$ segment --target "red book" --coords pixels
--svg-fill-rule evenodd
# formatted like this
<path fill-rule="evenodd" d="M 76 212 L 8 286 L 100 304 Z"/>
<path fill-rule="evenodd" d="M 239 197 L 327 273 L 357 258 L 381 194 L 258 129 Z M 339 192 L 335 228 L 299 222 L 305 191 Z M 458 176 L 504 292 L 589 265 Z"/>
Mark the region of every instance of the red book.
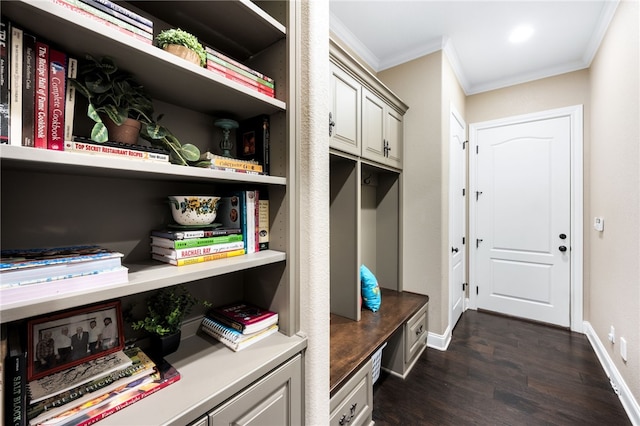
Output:
<path fill-rule="evenodd" d="M 67 54 L 51 47 L 49 54 L 49 85 L 48 138 L 48 149 L 64 151 L 64 128 L 66 81 L 66 66 Z"/>
<path fill-rule="evenodd" d="M 48 93 L 49 71 L 48 67 L 49 57 L 49 45 L 40 41 L 36 41 L 36 55 L 35 100 L 35 123 L 34 146 L 37 148 L 42 148 L 46 149 L 48 146 L 47 139 L 48 141 Z"/>
<path fill-rule="evenodd" d="M 221 75 L 246 87 L 252 88 L 260 93 L 264 94 L 270 97 L 275 97 L 274 89 L 268 87 L 255 82 L 252 82 L 247 78 L 231 70 L 225 69 L 220 69 L 222 67 L 211 64 L 211 62 L 207 62 L 207 69 Z"/>
<path fill-rule="evenodd" d="M 267 310 L 245 302 L 238 302 L 232 304 L 214 308 L 208 312 L 208 316 L 245 334 L 253 333 L 264 329 L 278 322 L 278 313 Z"/>

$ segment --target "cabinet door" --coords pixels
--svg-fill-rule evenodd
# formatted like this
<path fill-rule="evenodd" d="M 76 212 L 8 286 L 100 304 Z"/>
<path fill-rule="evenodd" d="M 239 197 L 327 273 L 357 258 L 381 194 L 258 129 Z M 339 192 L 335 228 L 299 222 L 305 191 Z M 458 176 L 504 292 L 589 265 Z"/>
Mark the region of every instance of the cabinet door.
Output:
<path fill-rule="evenodd" d="M 385 131 L 384 133 L 386 108 L 384 101 L 374 94 L 365 88 L 362 88 L 362 157 L 385 164 L 386 164 L 385 139 Z"/>
<path fill-rule="evenodd" d="M 302 367 L 301 356 L 298 355 L 237 395 L 209 414 L 209 425 L 252 425 L 256 426 L 265 425 L 295 425 L 302 424 Z"/>
<path fill-rule="evenodd" d="M 385 116 L 386 120 L 385 125 L 385 139 L 387 142 L 387 155 L 385 164 L 398 168 L 402 168 L 403 136 L 403 116 L 395 110 L 388 107 Z"/>
<path fill-rule="evenodd" d="M 360 155 L 360 145 L 361 85 L 355 79 L 335 65 L 331 63 L 330 102 L 330 115 L 329 119 L 330 145 L 331 147 L 356 155 Z"/>

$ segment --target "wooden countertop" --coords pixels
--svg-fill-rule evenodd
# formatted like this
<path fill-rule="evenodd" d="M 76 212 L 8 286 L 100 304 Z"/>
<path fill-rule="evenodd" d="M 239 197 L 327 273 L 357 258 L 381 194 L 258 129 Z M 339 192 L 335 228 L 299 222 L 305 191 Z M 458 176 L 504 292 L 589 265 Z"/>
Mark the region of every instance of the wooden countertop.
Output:
<path fill-rule="evenodd" d="M 363 308 L 360 321 L 354 321 L 338 315 L 331 314 L 330 337 L 330 391 L 331 395 L 354 373 L 361 367 L 389 337 L 429 301 L 429 296 L 406 292 L 399 292 L 387 289 L 381 288 L 381 305 L 379 310 L 375 313 Z"/>

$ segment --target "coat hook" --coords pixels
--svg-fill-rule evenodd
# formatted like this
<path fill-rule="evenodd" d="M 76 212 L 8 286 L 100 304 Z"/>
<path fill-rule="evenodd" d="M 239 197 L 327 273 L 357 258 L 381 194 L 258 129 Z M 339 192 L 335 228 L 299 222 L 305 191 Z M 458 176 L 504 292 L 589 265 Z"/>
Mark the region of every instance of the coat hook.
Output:
<path fill-rule="evenodd" d="M 367 177 L 363 178 L 363 181 L 365 185 L 369 185 L 371 183 L 371 179 L 372 175 L 370 173 Z"/>

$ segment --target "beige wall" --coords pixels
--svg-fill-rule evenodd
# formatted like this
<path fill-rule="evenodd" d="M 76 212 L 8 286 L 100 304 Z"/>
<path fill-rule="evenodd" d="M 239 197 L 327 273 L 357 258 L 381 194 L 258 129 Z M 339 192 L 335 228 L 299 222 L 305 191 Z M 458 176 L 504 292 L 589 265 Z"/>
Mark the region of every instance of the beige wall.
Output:
<path fill-rule="evenodd" d="M 605 38 L 590 69 L 591 75 L 591 155 L 588 161 L 590 165 L 589 208 L 590 215 L 584 215 L 589 223 L 597 215 L 605 218 L 604 233 L 597 232 L 591 227 L 584 237 L 590 241 L 590 262 L 585 264 L 590 277 L 590 312 L 586 318 L 591 324 L 637 401 L 640 401 L 640 199 L 640 112 L 639 103 L 640 97 L 639 38 L 640 14 L 638 1 L 621 1 Z M 620 355 L 620 337 L 626 338 L 628 345 L 628 362 L 623 362 Z M 615 344 L 608 342 L 607 335 L 612 324 L 615 328 L 617 339 Z"/>

